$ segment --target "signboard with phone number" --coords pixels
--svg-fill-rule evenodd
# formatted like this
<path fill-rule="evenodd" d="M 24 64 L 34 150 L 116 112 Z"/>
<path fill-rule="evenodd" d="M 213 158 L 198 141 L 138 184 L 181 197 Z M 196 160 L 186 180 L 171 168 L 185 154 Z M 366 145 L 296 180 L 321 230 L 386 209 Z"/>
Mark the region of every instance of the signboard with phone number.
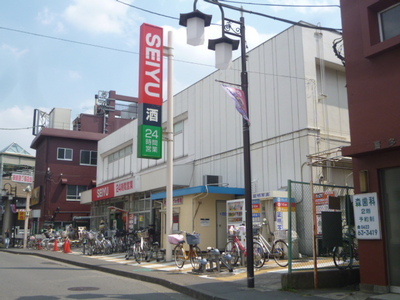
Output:
<path fill-rule="evenodd" d="M 353 202 L 355 221 L 355 230 L 357 239 L 366 239 L 370 240 L 375 239 L 381 239 L 380 217 L 379 212 L 379 205 L 378 200 L 377 193 L 367 193 L 363 194 L 358 194 L 353 196 Z"/>

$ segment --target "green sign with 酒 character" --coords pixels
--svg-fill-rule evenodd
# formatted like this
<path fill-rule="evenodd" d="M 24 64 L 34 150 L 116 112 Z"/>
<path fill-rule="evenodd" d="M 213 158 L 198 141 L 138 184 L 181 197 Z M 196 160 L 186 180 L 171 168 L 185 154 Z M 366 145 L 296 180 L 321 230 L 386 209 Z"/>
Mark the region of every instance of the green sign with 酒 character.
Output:
<path fill-rule="evenodd" d="M 162 157 L 162 127 L 148 125 L 139 125 L 138 132 L 138 158 L 159 159 Z"/>

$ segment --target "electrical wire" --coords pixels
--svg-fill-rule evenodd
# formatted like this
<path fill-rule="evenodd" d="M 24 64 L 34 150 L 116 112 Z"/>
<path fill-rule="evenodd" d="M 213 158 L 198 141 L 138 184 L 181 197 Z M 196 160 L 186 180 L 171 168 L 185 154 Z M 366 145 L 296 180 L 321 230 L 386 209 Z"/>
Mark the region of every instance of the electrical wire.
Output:
<path fill-rule="evenodd" d="M 109 47 L 83 42 L 67 39 L 56 37 L 41 34 L 20 30 L 6 27 L 0 26 L 0 29 L 10 31 L 26 34 L 55 40 L 83 45 L 88 46 L 100 48 L 108 50 L 110 50 L 128 53 L 134 54 L 138 54 L 140 53 L 136 52 L 125 50 Z"/>
<path fill-rule="evenodd" d="M 253 5 L 261 6 L 280 7 L 284 7 L 303 8 L 323 8 L 336 7 L 340 8 L 340 5 L 315 5 L 307 5 L 295 4 L 297 5 L 291 4 L 279 4 L 265 3 L 261 3 L 247 2 L 241 1 L 223 0 L 219 0 L 219 2 L 223 2 L 240 4 Z"/>
<path fill-rule="evenodd" d="M 286 19 L 273 16 L 264 14 L 259 12 L 249 11 L 242 8 L 240 8 L 231 6 L 227 8 L 229 8 L 237 10 L 242 12 L 256 15 L 268 18 L 290 24 L 313 29 L 324 30 L 333 32 L 337 32 L 341 31 L 341 29 L 311 25 Z M 116 0 L 118 3 L 123 4 L 136 9 L 152 14 L 172 19 L 177 20 L 179 20 L 179 18 L 170 16 L 164 14 L 158 13 L 138 7 L 122 1 L 120 0 Z M 213 24 L 211 25 L 216 25 L 221 26 L 221 24 Z M 218 1 L 213 0 L 217 3 Z M 211 1 L 205 1 L 208 2 L 213 2 Z M 225 7 L 227 6 L 226 4 Z"/>
<path fill-rule="evenodd" d="M 0 130 L 11 130 L 9 131 L 14 130 L 22 130 L 31 129 L 36 127 L 38 126 L 33 126 L 35 127 L 28 127 L 14 128 L 0 128 Z"/>

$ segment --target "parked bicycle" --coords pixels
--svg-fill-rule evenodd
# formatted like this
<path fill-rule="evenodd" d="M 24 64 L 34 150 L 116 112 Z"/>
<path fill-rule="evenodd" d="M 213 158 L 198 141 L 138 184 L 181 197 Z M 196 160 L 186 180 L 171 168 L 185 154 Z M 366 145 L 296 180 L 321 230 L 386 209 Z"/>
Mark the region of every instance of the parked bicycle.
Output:
<path fill-rule="evenodd" d="M 234 226 L 231 226 L 228 231 L 228 238 L 229 240 L 225 247 L 225 253 L 230 254 L 232 259 L 231 262 L 232 265 L 237 265 L 239 258 L 244 259 L 247 255 L 247 250 L 239 238 L 241 232 L 245 232 L 245 227 L 241 225 L 239 229 Z M 253 264 L 255 268 L 260 268 L 264 265 L 265 257 L 264 249 L 262 245 L 257 241 L 253 241 Z M 244 264 L 243 260 L 241 264 Z"/>
<path fill-rule="evenodd" d="M 28 237 L 27 244 L 27 248 L 29 249 L 33 249 L 38 250 L 36 249 L 41 249 L 42 238 L 38 237 L 34 236 L 36 235 L 32 235 Z"/>
<path fill-rule="evenodd" d="M 161 251 L 158 242 L 153 241 L 153 237 L 151 233 L 151 228 L 144 229 L 135 231 L 133 235 L 129 238 L 130 240 L 130 246 L 128 246 L 127 252 L 124 259 L 128 260 L 132 256 L 140 264 L 143 260 L 148 262 L 155 258 L 158 261 L 162 259 L 163 255 L 161 255 Z"/>
<path fill-rule="evenodd" d="M 342 245 L 334 248 L 333 251 L 333 259 L 335 264 L 337 268 L 341 269 L 352 268 L 354 263 L 358 263 L 359 259 L 358 252 L 358 245 L 354 230 L 354 228 L 346 227 L 344 237 L 342 241 Z"/>
<path fill-rule="evenodd" d="M 268 241 L 262 234 L 262 230 L 263 226 L 255 226 L 253 229 L 253 234 L 254 240 L 261 244 L 265 253 L 263 263 L 260 262 L 261 266 L 268 262 L 270 258 L 273 258 L 278 265 L 285 268 L 288 264 L 288 249 L 289 249 L 288 245 L 284 239 L 281 239 L 281 237 L 287 237 L 287 230 L 276 231 L 275 233 L 269 232 L 275 238 L 272 244 L 268 242 Z M 263 225 L 267 225 L 266 220 L 263 220 Z"/>
<path fill-rule="evenodd" d="M 184 265 L 186 260 L 189 258 L 191 264 L 193 268 L 193 270 L 198 271 L 202 268 L 201 260 L 203 259 L 203 254 L 200 248 L 197 246 L 200 242 L 200 234 L 194 232 L 191 234 L 183 231 L 179 234 L 173 234 L 168 236 L 168 240 L 170 244 L 176 245 L 173 250 L 173 254 L 176 266 L 181 269 Z M 187 256 L 184 248 L 185 238 L 182 233 L 186 234 L 187 243 L 189 244 L 189 251 Z"/>

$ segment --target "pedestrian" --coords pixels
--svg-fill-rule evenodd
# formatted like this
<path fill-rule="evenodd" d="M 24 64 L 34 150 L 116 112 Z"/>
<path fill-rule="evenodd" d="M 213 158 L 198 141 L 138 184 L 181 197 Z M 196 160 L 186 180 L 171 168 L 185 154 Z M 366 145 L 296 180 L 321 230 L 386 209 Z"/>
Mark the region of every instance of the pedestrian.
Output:
<path fill-rule="evenodd" d="M 99 231 L 104 234 L 105 232 L 106 227 L 105 224 L 104 220 L 101 220 L 100 223 L 99 227 Z"/>
<path fill-rule="evenodd" d="M 10 231 L 8 228 L 5 233 L 5 247 L 8 248 L 9 248 L 10 240 Z"/>

